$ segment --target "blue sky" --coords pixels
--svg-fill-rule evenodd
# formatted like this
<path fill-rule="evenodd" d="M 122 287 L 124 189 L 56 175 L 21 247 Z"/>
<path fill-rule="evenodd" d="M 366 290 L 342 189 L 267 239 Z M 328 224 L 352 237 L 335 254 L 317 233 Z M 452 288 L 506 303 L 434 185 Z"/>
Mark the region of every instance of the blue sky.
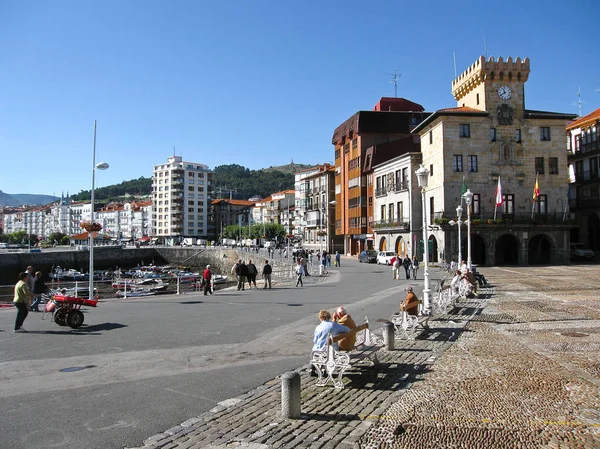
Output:
<path fill-rule="evenodd" d="M 484 36 L 488 56 L 530 57 L 532 71 L 526 86 L 526 108 L 577 113 L 577 91 L 580 87 L 584 114 L 600 107 L 600 60 L 597 54 L 598 2 L 589 0 L 421 2 L 333 0 L 329 1 L 241 0 L 186 1 L 72 0 L 0 0 L 0 189 L 6 193 L 31 193 L 46 194 L 77 193 L 91 188 L 93 121 L 98 121 L 96 162 L 108 162 L 111 168 L 96 175 L 97 188 L 152 174 L 152 165 L 162 163 L 174 152 L 185 160 L 215 166 L 234 163 L 255 169 L 294 162 L 312 164 L 333 161 L 332 130 L 357 111 L 371 109 L 381 96 L 394 96 L 393 71 L 402 74 L 397 94 L 423 105 L 427 111 L 457 106 L 451 94 L 454 51 L 459 74 L 484 53 Z"/>

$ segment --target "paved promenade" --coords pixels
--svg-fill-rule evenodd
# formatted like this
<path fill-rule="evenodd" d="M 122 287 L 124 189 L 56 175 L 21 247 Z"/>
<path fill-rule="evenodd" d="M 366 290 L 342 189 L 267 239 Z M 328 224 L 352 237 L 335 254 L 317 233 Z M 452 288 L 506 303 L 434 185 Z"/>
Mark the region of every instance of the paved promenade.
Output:
<path fill-rule="evenodd" d="M 380 363 L 377 368 L 351 372 L 346 377 L 345 390 L 315 386 L 315 380 L 307 375 L 307 366 L 297 368 L 302 374 L 302 418 L 294 421 L 281 418 L 280 379 L 276 378 L 242 396 L 225 401 L 210 411 L 147 439 L 142 448 L 178 448 L 214 449 L 237 448 L 259 449 L 274 448 L 547 448 L 600 448 L 600 277 L 596 266 L 571 267 L 495 268 L 483 270 L 494 288 L 482 289 L 478 298 L 462 303 L 455 313 L 430 320 L 430 328 L 413 341 L 396 340 L 394 352 L 380 351 Z"/>

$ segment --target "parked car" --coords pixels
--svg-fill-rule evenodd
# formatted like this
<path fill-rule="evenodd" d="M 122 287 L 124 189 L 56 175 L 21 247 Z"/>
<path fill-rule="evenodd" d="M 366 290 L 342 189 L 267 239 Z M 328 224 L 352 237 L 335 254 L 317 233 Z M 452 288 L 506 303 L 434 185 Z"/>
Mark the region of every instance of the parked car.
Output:
<path fill-rule="evenodd" d="M 570 243 L 570 251 L 571 259 L 586 259 L 590 260 L 594 259 L 594 253 L 591 249 L 587 248 L 581 243 Z"/>
<path fill-rule="evenodd" d="M 393 251 L 380 251 L 377 256 L 377 264 L 380 264 L 391 265 L 391 261 L 396 255 L 397 254 Z"/>
<path fill-rule="evenodd" d="M 358 259 L 358 260 L 361 264 L 362 262 L 369 263 L 376 263 L 377 261 L 377 255 L 378 255 L 377 251 L 373 250 L 364 250 L 359 254 Z"/>

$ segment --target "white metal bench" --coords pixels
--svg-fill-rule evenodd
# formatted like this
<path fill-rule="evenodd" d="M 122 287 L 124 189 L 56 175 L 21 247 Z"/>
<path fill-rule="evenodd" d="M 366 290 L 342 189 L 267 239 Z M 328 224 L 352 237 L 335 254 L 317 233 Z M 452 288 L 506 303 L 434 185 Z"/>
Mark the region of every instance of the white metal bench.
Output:
<path fill-rule="evenodd" d="M 365 323 L 346 333 L 339 334 L 335 336 L 329 334 L 327 347 L 325 349 L 312 351 L 310 363 L 314 366 L 318 376 L 316 383 L 317 386 L 326 386 L 330 381 L 335 388 L 344 389 L 344 384 L 342 378 L 344 374 L 349 368 L 369 359 L 371 366 L 378 363 L 377 351 L 383 347 L 383 340 L 371 332 L 369 328 L 368 318 L 365 316 Z M 354 348 L 350 351 L 343 351 L 336 349 L 336 342 L 351 335 L 356 335 L 356 342 Z"/>

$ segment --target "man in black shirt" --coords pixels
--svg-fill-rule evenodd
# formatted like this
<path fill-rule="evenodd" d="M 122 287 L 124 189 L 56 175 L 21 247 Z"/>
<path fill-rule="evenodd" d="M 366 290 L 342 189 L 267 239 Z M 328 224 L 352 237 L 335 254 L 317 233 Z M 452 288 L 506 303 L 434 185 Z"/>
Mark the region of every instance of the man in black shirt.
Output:
<path fill-rule="evenodd" d="M 245 290 L 245 286 L 246 278 L 248 274 L 248 270 L 246 264 L 242 260 L 238 265 L 236 270 L 236 274 L 238 278 L 238 285 L 237 290 Z"/>
<path fill-rule="evenodd" d="M 268 260 L 265 260 L 262 272 L 262 275 L 264 279 L 264 285 L 263 289 L 266 289 L 268 283 L 268 288 L 271 289 L 271 280 L 272 268 Z"/>

